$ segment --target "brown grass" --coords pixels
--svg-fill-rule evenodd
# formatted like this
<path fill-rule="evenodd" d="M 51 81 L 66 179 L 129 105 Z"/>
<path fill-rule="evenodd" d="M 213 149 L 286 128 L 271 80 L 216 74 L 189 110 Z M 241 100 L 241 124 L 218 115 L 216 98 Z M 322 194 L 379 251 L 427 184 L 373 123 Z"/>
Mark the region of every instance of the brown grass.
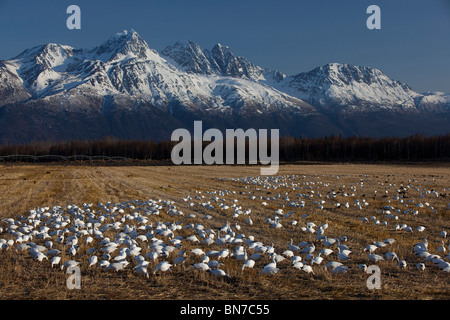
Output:
<path fill-rule="evenodd" d="M 185 223 L 201 223 L 210 228 L 219 228 L 228 220 L 233 227 L 237 222 L 242 228 L 240 232 L 268 244 L 274 243 L 278 254 L 287 249 L 291 237 L 295 243 L 302 241 L 313 241 L 315 236 L 301 232 L 300 227 L 310 220 L 318 225 L 328 220 L 329 226 L 325 234 L 331 237 L 348 236 L 347 245 L 352 249 L 351 260 L 346 264 L 353 269 L 348 275 L 333 275 L 322 270 L 328 260 L 337 260 L 335 254 L 325 259 L 322 265 L 314 267 L 315 275 L 311 276 L 289 267 L 289 258 L 279 264 L 281 271 L 273 276 L 258 275 L 261 267 L 270 260 L 264 257 L 252 270 L 240 270 L 241 263 L 231 258 L 227 259 L 223 268 L 232 279 L 218 279 L 211 275 L 188 267 L 200 259 L 189 255 L 185 265 L 174 268 L 171 273 L 152 275 L 148 280 L 132 272 L 131 268 L 117 274 L 103 272 L 96 268 L 88 268 L 88 257 L 81 258 L 82 290 L 69 290 L 66 285 L 67 275 L 59 268 L 50 268 L 49 263 L 34 262 L 27 254 L 8 250 L 0 253 L 0 299 L 7 299 L 259 299 L 450 299 L 450 275 L 428 264 L 425 273 L 420 273 L 414 268 L 419 259 L 412 253 L 412 246 L 426 235 L 430 245 L 430 252 L 436 253 L 440 242 L 439 232 L 449 227 L 450 211 L 447 207 L 450 170 L 449 166 L 421 165 L 289 165 L 280 167 L 279 175 L 300 175 L 296 182 L 304 188 L 303 182 L 314 180 L 323 196 L 330 191 L 354 192 L 355 196 L 343 197 L 341 192 L 335 200 L 327 199 L 322 211 L 312 202 L 319 198 L 307 199 L 305 208 L 284 207 L 284 212 L 295 211 L 294 215 L 283 221 L 282 231 L 270 229 L 264 219 L 282 206 L 284 192 L 288 192 L 290 200 L 298 200 L 297 193 L 306 193 L 314 189 L 294 190 L 282 187 L 276 190 L 267 190 L 231 181 L 221 182 L 216 178 L 235 178 L 259 175 L 259 167 L 202 166 L 182 167 L 106 167 L 13 165 L 0 167 L 0 218 L 18 217 L 37 207 L 89 203 L 121 202 L 136 199 L 144 200 L 153 199 L 173 200 L 185 214 L 196 213 L 195 219 L 173 218 L 163 212 L 151 221 L 181 221 Z M 405 195 L 405 200 L 413 199 L 417 202 L 428 202 L 438 211 L 435 215 L 428 209 L 419 209 L 419 215 L 398 214 L 400 221 L 388 220 L 388 228 L 359 222 L 360 217 L 376 216 L 384 220 L 379 213 L 389 198 L 395 208 L 399 203 L 392 200 L 401 184 L 405 186 L 409 184 L 439 191 L 440 197 L 428 195 L 423 199 L 418 198 L 421 193 L 412 188 Z M 379 262 L 382 273 L 382 289 L 374 292 L 366 288 L 367 275 L 358 270 L 359 263 L 370 264 L 363 249 L 367 244 L 395 237 L 397 243 L 376 252 L 394 251 L 409 264 L 407 270 L 399 270 L 395 262 Z M 236 195 L 226 195 L 227 205 L 235 197 L 244 210 L 251 209 L 254 226 L 245 225 L 246 215 L 233 220 L 232 211 L 208 210 L 196 204 L 192 209 L 181 199 L 187 195 L 194 196 L 196 191 L 226 190 L 236 190 Z M 395 223 L 405 223 L 414 227 L 425 225 L 426 231 L 422 234 L 414 230 L 413 234 L 392 230 Z M 260 204 L 263 200 L 249 200 L 249 194 L 240 194 L 249 191 L 257 196 L 272 197 L 281 192 L 282 196 L 264 208 Z M 355 199 L 366 199 L 370 206 L 357 211 L 353 205 Z M 334 208 L 335 201 L 351 203 L 350 209 Z M 201 219 L 206 212 L 214 217 L 211 221 Z M 196 246 L 183 242 L 183 249 L 188 250 Z M 288 223 L 294 219 L 300 223 L 294 227 Z M 204 203 L 213 197 L 204 193 Z M 323 245 L 316 241 L 317 253 Z M 191 233 L 184 229 L 180 234 L 186 236 Z M 65 246 L 63 261 L 68 260 Z M 221 250 L 214 244 L 209 249 Z M 384 187 L 388 187 L 389 194 L 384 194 Z M 306 213 L 310 215 L 306 219 L 301 216 Z M 4 233 L 0 238 L 10 239 Z M 364 189 L 359 183 L 364 179 Z M 356 192 L 349 188 L 356 185 Z M 86 249 L 81 245 L 80 253 Z"/>

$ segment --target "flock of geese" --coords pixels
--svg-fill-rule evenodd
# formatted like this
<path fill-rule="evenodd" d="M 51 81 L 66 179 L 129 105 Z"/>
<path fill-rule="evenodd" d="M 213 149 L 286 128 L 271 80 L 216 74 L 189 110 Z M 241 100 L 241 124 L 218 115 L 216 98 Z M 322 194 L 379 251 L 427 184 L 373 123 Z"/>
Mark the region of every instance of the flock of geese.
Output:
<path fill-rule="evenodd" d="M 0 248 L 3 252 L 12 250 L 29 255 L 33 259 L 52 268 L 67 268 L 80 265 L 86 268 L 97 268 L 105 272 L 121 272 L 128 270 L 147 278 L 157 274 L 178 270 L 206 272 L 220 278 L 230 278 L 230 261 L 235 260 L 239 267 L 232 274 L 258 268 L 259 276 L 276 274 L 287 267 L 312 276 L 319 270 L 333 274 L 344 274 L 354 270 L 351 265 L 355 261 L 354 252 L 364 253 L 367 259 L 357 262 L 359 272 L 365 272 L 369 265 L 385 261 L 397 264 L 398 268 L 424 272 L 429 266 L 450 273 L 450 260 L 447 231 L 443 230 L 438 235 L 441 239 L 440 246 L 430 251 L 426 226 L 409 226 L 398 222 L 406 215 L 418 215 L 423 207 L 434 215 L 437 209 L 427 202 L 421 203 L 401 196 L 410 189 L 414 189 L 427 200 L 440 197 L 438 193 L 411 182 L 406 186 L 380 185 L 386 204 L 383 208 L 372 208 L 365 199 L 356 199 L 356 189 L 363 189 L 368 180 L 360 179 L 344 191 L 337 192 L 335 186 L 302 176 L 252 177 L 219 180 L 231 182 L 233 186 L 244 187 L 238 191 L 225 190 L 205 191 L 195 191 L 194 195 L 186 195 L 178 206 L 174 201 L 160 200 L 134 200 L 120 203 L 88 204 L 36 208 L 14 218 L 2 218 L 0 230 Z M 414 252 L 414 258 L 404 258 L 390 248 L 398 241 L 393 238 L 386 238 L 361 247 L 349 247 L 347 235 L 337 235 L 325 213 L 324 206 L 331 206 L 337 212 L 350 208 L 377 214 L 366 217 L 361 214 L 361 223 L 413 235 L 420 233 L 423 240 L 407 250 Z M 254 236 L 242 233 L 256 227 L 281 233 L 289 231 L 293 238 L 287 241 L 276 239 L 271 243 L 265 243 Z M 261 209 L 243 208 L 239 202 L 245 202 Z M 312 207 L 324 213 L 311 216 Z M 325 186 L 329 191 L 322 195 Z M 350 199 L 342 203 L 337 200 Z M 185 209 L 192 213 L 184 214 Z"/>

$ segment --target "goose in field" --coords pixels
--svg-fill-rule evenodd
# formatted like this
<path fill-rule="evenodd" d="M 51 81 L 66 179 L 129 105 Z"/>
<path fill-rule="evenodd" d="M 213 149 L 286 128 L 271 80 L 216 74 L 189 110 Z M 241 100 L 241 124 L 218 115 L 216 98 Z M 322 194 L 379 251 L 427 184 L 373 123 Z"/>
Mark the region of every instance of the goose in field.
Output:
<path fill-rule="evenodd" d="M 293 268 L 300 270 L 302 270 L 302 269 L 304 265 L 303 263 L 299 261 L 295 261 L 292 265 Z"/>
<path fill-rule="evenodd" d="M 366 264 L 360 264 L 358 267 L 360 271 L 365 272 L 366 272 L 368 268 Z"/>
<path fill-rule="evenodd" d="M 328 247 L 334 245 L 337 241 L 337 239 L 333 238 L 328 238 L 326 235 L 325 238 L 323 240 L 324 245 Z"/>
<path fill-rule="evenodd" d="M 314 243 L 311 243 L 311 245 L 304 248 L 301 252 L 302 253 L 310 254 L 314 252 L 315 250 L 315 248 Z"/>
<path fill-rule="evenodd" d="M 288 258 L 292 258 L 294 256 L 294 252 L 290 250 L 284 250 L 286 251 L 282 251 L 284 252 L 281 254 Z"/>
<path fill-rule="evenodd" d="M 155 262 L 159 257 L 161 255 L 157 252 L 155 251 L 151 251 L 145 255 L 145 257 Z"/>
<path fill-rule="evenodd" d="M 166 261 L 161 261 L 153 271 L 153 275 L 154 274 L 158 271 L 162 272 L 171 271 L 170 268 L 173 265 Z"/>
<path fill-rule="evenodd" d="M 322 263 L 323 259 L 323 257 L 321 257 L 321 253 L 319 253 L 318 256 L 314 257 L 311 261 L 311 264 L 316 264 L 318 265 Z"/>
<path fill-rule="evenodd" d="M 349 271 L 350 269 L 349 267 L 342 265 L 340 266 L 338 266 L 330 271 L 331 273 L 336 274 L 343 274 Z"/>
<path fill-rule="evenodd" d="M 443 240 L 441 246 L 438 247 L 438 252 L 444 254 L 446 253 L 446 250 L 445 245 Z"/>
<path fill-rule="evenodd" d="M 91 257 L 90 256 L 89 263 L 89 267 L 93 266 L 97 263 L 98 259 L 99 258 L 95 255 Z"/>
<path fill-rule="evenodd" d="M 327 269 L 333 269 L 339 266 L 344 265 L 340 262 L 336 261 L 331 261 L 327 263 L 325 267 Z"/>
<path fill-rule="evenodd" d="M 146 266 L 139 265 L 137 266 L 133 269 L 136 273 L 143 275 L 147 278 L 149 278 L 149 274 Z"/>
<path fill-rule="evenodd" d="M 122 261 L 118 262 L 110 263 L 105 269 L 106 271 L 110 271 L 117 272 L 124 270 L 129 263 L 130 262 L 125 261 Z"/>
<path fill-rule="evenodd" d="M 42 260 L 44 259 L 48 259 L 48 257 L 44 254 L 42 252 L 38 252 L 35 257 L 35 259 L 39 261 L 40 262 L 44 261 Z"/>
<path fill-rule="evenodd" d="M 301 250 L 302 249 L 298 246 L 293 244 L 293 240 L 291 237 L 290 241 L 290 245 L 289 243 L 288 249 L 293 252 L 296 252 Z"/>
<path fill-rule="evenodd" d="M 375 262 L 375 263 L 379 261 L 383 261 L 385 260 L 382 256 L 372 253 L 373 254 L 368 254 L 368 257 L 370 261 Z"/>
<path fill-rule="evenodd" d="M 207 263 L 207 264 L 211 269 L 215 269 L 221 266 L 222 265 L 224 264 L 216 260 L 212 260 Z"/>
<path fill-rule="evenodd" d="M 269 266 L 268 267 L 264 267 L 260 272 L 259 275 L 264 274 L 270 274 L 270 275 L 278 273 L 280 270 L 280 269 L 275 267 Z"/>
<path fill-rule="evenodd" d="M 277 264 L 276 259 L 274 255 L 272 255 L 271 258 L 271 262 L 265 265 L 264 268 L 273 267 L 277 267 Z"/>
<path fill-rule="evenodd" d="M 204 256 L 205 254 L 205 253 L 202 249 L 198 248 L 195 248 L 191 250 L 192 253 L 197 256 Z"/>
<path fill-rule="evenodd" d="M 338 246 L 338 259 L 341 261 L 345 261 L 350 260 L 350 257 L 347 255 L 352 251 L 346 250 L 341 250 L 340 246 L 339 248 Z"/>
<path fill-rule="evenodd" d="M 369 253 L 373 253 L 375 250 L 379 249 L 379 247 L 373 244 L 369 245 L 367 245 L 363 251 L 369 251 Z"/>
<path fill-rule="evenodd" d="M 230 252 L 229 249 L 226 248 L 224 249 L 217 254 L 217 260 L 220 260 L 221 258 L 225 258 L 229 256 Z"/>
<path fill-rule="evenodd" d="M 61 266 L 61 270 L 63 270 L 65 268 L 74 267 L 72 266 L 77 266 L 81 263 L 74 260 L 69 260 L 67 261 Z"/>
<path fill-rule="evenodd" d="M 246 261 L 248 259 L 248 255 L 247 254 L 246 249 L 244 249 L 243 252 L 239 252 L 236 256 L 235 254 L 235 259 L 239 261 Z"/>
<path fill-rule="evenodd" d="M 418 263 L 416 266 L 419 271 L 424 271 L 425 269 L 425 264 L 421 263 Z"/>
<path fill-rule="evenodd" d="M 230 278 L 230 277 L 224 270 L 220 269 L 210 269 L 207 271 L 217 277 L 223 277 Z"/>
<path fill-rule="evenodd" d="M 50 249 L 46 254 L 47 257 L 52 257 L 57 255 L 60 254 L 61 251 L 57 249 Z"/>
<path fill-rule="evenodd" d="M 400 260 L 398 263 L 398 265 L 400 269 L 405 269 L 407 266 L 407 262 L 404 260 Z"/>
<path fill-rule="evenodd" d="M 311 266 L 309 265 L 305 265 L 302 267 L 302 271 L 308 274 L 314 274 L 314 272 Z"/>
<path fill-rule="evenodd" d="M 262 254 L 258 253 L 253 253 L 255 254 L 252 254 L 249 258 L 255 261 L 257 261 L 263 258 L 264 256 Z"/>
<path fill-rule="evenodd" d="M 203 263 L 197 263 L 193 265 L 192 266 L 192 267 L 198 270 L 205 271 L 211 270 L 210 269 L 210 268 L 207 264 Z"/>
<path fill-rule="evenodd" d="M 399 259 L 396 253 L 392 252 L 388 252 L 384 254 L 384 256 L 386 260 L 390 260 L 394 261 L 395 260 L 399 261 Z"/>
<path fill-rule="evenodd" d="M 186 257 L 184 256 L 178 256 L 173 260 L 173 264 L 175 265 L 179 265 L 183 264 L 186 260 Z"/>
<path fill-rule="evenodd" d="M 51 260 L 51 266 L 52 268 L 60 263 L 61 259 L 62 258 L 58 256 L 54 256 Z"/>
<path fill-rule="evenodd" d="M 107 260 L 103 260 L 99 263 L 99 267 L 100 269 L 104 268 L 104 269 L 110 265 L 110 262 Z"/>

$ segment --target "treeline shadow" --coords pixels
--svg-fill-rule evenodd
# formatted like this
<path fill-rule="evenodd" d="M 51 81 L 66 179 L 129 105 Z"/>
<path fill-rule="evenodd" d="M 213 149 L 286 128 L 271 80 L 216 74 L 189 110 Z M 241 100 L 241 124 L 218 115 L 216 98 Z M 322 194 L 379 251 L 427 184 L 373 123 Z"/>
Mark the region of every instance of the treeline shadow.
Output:
<path fill-rule="evenodd" d="M 427 161 L 450 161 L 450 134 L 435 136 L 426 136 L 417 134 L 409 137 L 386 137 L 380 138 L 331 136 L 320 138 L 294 137 L 287 136 L 279 138 L 279 162 L 315 161 L 326 162 L 369 162 L 410 161 L 414 162 Z M 107 137 L 99 140 L 78 140 L 59 142 L 42 141 L 19 145 L 0 145 L 0 162 L 43 162 L 107 160 L 112 161 L 134 160 L 170 163 L 172 149 L 178 142 L 169 141 L 135 140 L 122 140 L 111 137 Z M 248 156 L 249 144 L 247 139 L 246 144 L 246 161 L 248 162 Z M 204 149 L 211 142 L 203 142 Z M 270 154 L 270 142 L 268 148 Z M 226 151 L 224 146 L 223 155 Z"/>

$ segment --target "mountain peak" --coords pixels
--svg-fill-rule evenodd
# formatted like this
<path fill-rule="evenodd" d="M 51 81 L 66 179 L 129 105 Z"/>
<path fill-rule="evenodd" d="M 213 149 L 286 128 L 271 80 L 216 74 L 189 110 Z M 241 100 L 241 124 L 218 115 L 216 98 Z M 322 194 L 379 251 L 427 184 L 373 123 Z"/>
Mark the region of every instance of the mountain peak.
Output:
<path fill-rule="evenodd" d="M 189 41 L 178 41 L 173 45 L 166 47 L 161 53 L 162 55 L 170 58 L 176 62 L 185 72 L 201 74 L 207 74 L 211 75 L 216 73 L 214 69 L 213 70 L 210 62 L 201 49 L 199 45 L 193 42 Z"/>
<path fill-rule="evenodd" d="M 148 57 L 148 52 L 150 49 L 145 41 L 141 38 L 137 32 L 132 29 L 130 30 L 125 30 L 112 36 L 101 45 L 97 47 L 92 50 L 96 59 L 104 61 L 117 60 L 127 57 L 131 57 L 145 59 Z"/>

